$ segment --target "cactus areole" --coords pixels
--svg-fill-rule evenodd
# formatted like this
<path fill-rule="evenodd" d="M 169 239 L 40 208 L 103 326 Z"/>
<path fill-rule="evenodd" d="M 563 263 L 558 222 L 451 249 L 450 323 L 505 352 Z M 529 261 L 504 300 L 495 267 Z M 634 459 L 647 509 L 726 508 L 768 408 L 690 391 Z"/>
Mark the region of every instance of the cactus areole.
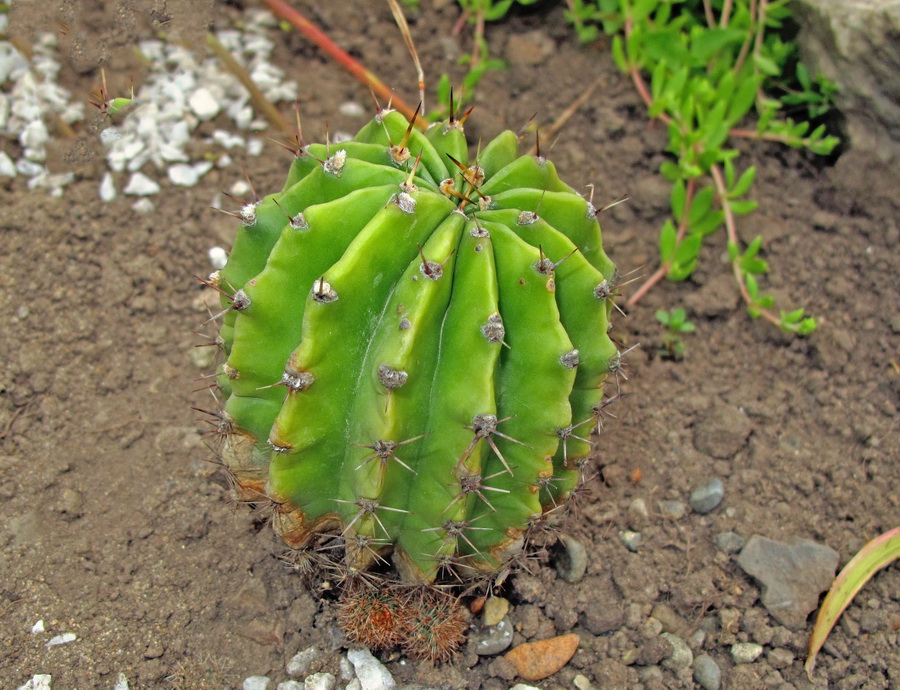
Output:
<path fill-rule="evenodd" d="M 209 278 L 224 296 L 219 342 L 227 357 L 216 378 L 226 401 L 221 415 L 222 459 L 242 500 L 272 503 L 274 529 L 288 545 L 299 550 L 318 544 L 325 534 L 340 536 L 346 566 L 354 573 L 390 558 L 403 581 L 426 584 L 447 576 L 470 578 L 497 573 L 522 550 L 529 528 L 558 513 L 582 480 L 582 468 L 591 453 L 591 434 L 605 403 L 603 385 L 621 363 L 608 334 L 615 269 L 603 250 L 595 207 L 560 179 L 553 164 L 541 156 L 519 155 L 516 134 L 504 131 L 471 161 L 461 122 L 454 118 L 419 133 L 401 114 L 384 109 L 350 141 L 329 145 L 299 144 L 284 190 L 240 208 L 241 224 L 227 265 Z"/>

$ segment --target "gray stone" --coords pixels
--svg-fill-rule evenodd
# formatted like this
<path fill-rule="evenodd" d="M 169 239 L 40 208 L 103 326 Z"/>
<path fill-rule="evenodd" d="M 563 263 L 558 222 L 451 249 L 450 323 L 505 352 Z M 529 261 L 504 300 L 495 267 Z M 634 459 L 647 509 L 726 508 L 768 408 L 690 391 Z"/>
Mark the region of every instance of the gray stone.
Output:
<path fill-rule="evenodd" d="M 686 642 L 676 635 L 669 633 L 662 633 L 661 638 L 669 642 L 673 650 L 671 655 L 661 665 L 674 670 L 690 668 L 693 661 L 693 654 Z"/>
<path fill-rule="evenodd" d="M 799 0 L 792 5 L 792 13 L 802 27 L 799 38 L 803 60 L 813 74 L 820 73 L 841 86 L 836 98 L 837 106 L 845 117 L 853 149 L 866 152 L 885 162 L 900 161 L 900 81 L 896 77 L 900 72 L 900 3 L 881 0 Z"/>
<path fill-rule="evenodd" d="M 629 530 L 619 531 L 620 539 L 625 547 L 632 552 L 637 552 L 641 541 L 641 533 Z"/>
<path fill-rule="evenodd" d="M 741 551 L 745 544 L 744 539 L 734 532 L 723 532 L 714 535 L 713 540 L 717 548 L 725 554 L 732 555 Z"/>
<path fill-rule="evenodd" d="M 743 642 L 732 645 L 731 650 L 731 655 L 735 664 L 747 664 L 756 661 L 762 653 L 763 647 L 756 643 Z"/>
<path fill-rule="evenodd" d="M 694 659 L 693 666 L 693 678 L 698 685 L 705 690 L 720 690 L 722 675 L 720 668 L 713 658 L 706 654 L 701 654 Z"/>
<path fill-rule="evenodd" d="M 265 676 L 256 675 L 245 678 L 242 684 L 242 690 L 267 690 L 271 679 Z"/>
<path fill-rule="evenodd" d="M 820 594 L 831 586 L 839 560 L 839 554 L 829 547 L 808 540 L 796 539 L 790 546 L 754 534 L 736 559 L 739 566 L 761 585 L 761 602 L 770 614 L 783 625 L 793 630 L 804 629 L 809 613 L 817 608 Z"/>
<path fill-rule="evenodd" d="M 293 680 L 289 680 L 278 684 L 276 690 L 305 690 L 304 684 L 298 681 Z"/>
<path fill-rule="evenodd" d="M 703 514 L 709 513 L 719 505 L 724 497 L 724 484 L 720 479 L 716 478 L 706 484 L 696 488 L 690 493 L 689 502 L 693 510 L 698 513 Z"/>
<path fill-rule="evenodd" d="M 475 649 L 477 655 L 484 656 L 496 655 L 506 650 L 512 642 L 514 633 L 513 627 L 508 617 L 506 617 L 494 626 L 485 627 L 479 634 L 474 637 Z"/>
<path fill-rule="evenodd" d="M 626 516 L 628 523 L 628 527 L 632 530 L 638 531 L 647 526 L 649 519 L 649 513 L 646 502 L 643 498 L 635 498 L 629 505 L 627 509 Z"/>
<path fill-rule="evenodd" d="M 556 568 L 557 572 L 562 579 L 568 582 L 574 583 L 579 581 L 583 578 L 586 571 L 587 561 L 586 549 L 579 541 L 565 534 L 561 534 L 560 539 L 563 549 L 556 559 Z"/>
<path fill-rule="evenodd" d="M 336 679 L 334 675 L 326 672 L 321 672 L 312 674 L 306 677 L 304 681 L 304 690 L 333 690 L 336 683 Z"/>
<path fill-rule="evenodd" d="M 661 515 L 667 519 L 677 521 L 685 515 L 686 511 L 686 507 L 684 503 L 680 501 L 671 501 L 667 500 L 658 502 L 658 507 Z"/>
<path fill-rule="evenodd" d="M 389 690 L 395 687 L 396 683 L 387 668 L 366 649 L 352 649 L 347 652 L 347 657 L 354 667 L 357 678 L 361 684 L 362 690 Z"/>
<path fill-rule="evenodd" d="M 720 402 L 707 411 L 694 430 L 694 444 L 697 450 L 715 458 L 724 459 L 730 459 L 743 448 L 752 430 L 752 426 L 745 414 L 733 406 Z"/>
<path fill-rule="evenodd" d="M 784 648 L 777 648 L 771 650 L 766 656 L 769 665 L 776 669 L 783 669 L 793 665 L 795 658 L 795 654 L 789 650 Z"/>
<path fill-rule="evenodd" d="M 317 646 L 312 646 L 299 652 L 292 657 L 288 663 L 286 669 L 289 676 L 296 677 L 305 674 L 310 667 L 313 661 L 321 655 L 321 651 Z"/>

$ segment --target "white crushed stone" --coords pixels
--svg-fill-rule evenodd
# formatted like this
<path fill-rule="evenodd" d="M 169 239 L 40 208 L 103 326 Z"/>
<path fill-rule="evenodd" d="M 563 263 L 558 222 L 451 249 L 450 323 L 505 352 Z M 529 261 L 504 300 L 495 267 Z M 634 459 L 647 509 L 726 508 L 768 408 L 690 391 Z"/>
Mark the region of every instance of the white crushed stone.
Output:
<path fill-rule="evenodd" d="M 29 681 L 19 687 L 18 690 L 51 690 L 51 682 L 52 678 L 51 674 L 36 674 Z"/>
<path fill-rule="evenodd" d="M 309 675 L 305 678 L 304 685 L 304 690 L 333 690 L 335 686 L 336 682 L 335 676 L 330 673 L 324 672 L 320 672 Z"/>
<path fill-rule="evenodd" d="M 242 690 L 267 690 L 270 680 L 267 676 L 254 675 L 244 679 L 242 686 Z"/>
<path fill-rule="evenodd" d="M 107 166 L 113 173 L 142 173 L 135 188 L 133 175 L 125 189 L 125 194 L 152 195 L 161 191 L 159 174 L 155 176 L 156 188 L 145 181 L 152 178 L 144 168 L 148 165 L 164 173 L 172 185 L 193 186 L 210 168 L 231 166 L 232 158 L 221 152 L 245 147 L 253 157 L 262 154 L 264 141 L 219 129 L 202 141 L 210 148 L 198 154 L 188 154 L 188 145 L 196 138 L 195 129 L 201 122 L 225 116 L 237 130 L 265 130 L 267 123 L 255 115 L 247 90 L 211 56 L 199 49 L 195 54 L 183 47 L 151 39 L 136 46 L 151 67 L 145 82 L 137 91 L 134 101 L 98 136 L 106 149 Z M 75 98 L 55 82 L 60 69 L 56 36 L 48 32 L 35 38 L 33 60 L 29 62 L 7 41 L 0 41 L 0 138 L 18 143 L 18 156 L 0 151 L 0 177 L 30 177 L 28 188 L 48 188 L 53 196 L 60 196 L 63 187 L 74 179 L 73 173 L 51 174 L 45 166 L 48 148 L 53 145 L 53 117 L 71 123 L 84 119 L 83 94 Z M 268 11 L 245 12 L 243 28 L 218 32 L 217 39 L 246 70 L 271 102 L 297 100 L 297 83 L 285 79 L 284 72 L 269 61 L 274 45 L 266 32 L 278 22 Z M 116 198 L 115 189 L 123 180 L 103 176 L 99 195 L 104 202 Z M 220 160 L 192 160 L 190 155 L 202 155 L 220 153 Z M 0 14 L 0 35 L 6 32 L 8 16 Z"/>
<path fill-rule="evenodd" d="M 347 658 L 353 664 L 357 678 L 361 685 L 362 690 L 389 690 L 396 687 L 396 683 L 387 668 L 367 649 L 355 649 L 347 651 Z"/>
<path fill-rule="evenodd" d="M 83 104 L 73 100 L 72 93 L 55 83 L 61 66 L 57 58 L 56 34 L 46 32 L 36 36 L 32 44 L 33 56 L 30 63 L 7 41 L 0 41 L 0 136 L 17 142 L 21 148 L 20 158 L 14 162 L 7 152 L 0 159 L 0 176 L 13 177 L 20 174 L 31 179 L 28 188 L 48 188 L 55 197 L 61 194 L 62 187 L 75 178 L 70 174 L 51 174 L 44 165 L 50 136 L 47 123 L 58 117 L 66 123 L 72 123 L 83 119 L 84 111 Z M 7 32 L 8 16 L 0 14 L 0 35 Z"/>
<path fill-rule="evenodd" d="M 43 619 L 40 619 L 32 626 L 31 631 L 32 634 L 36 634 L 43 633 L 45 630 L 44 622 Z"/>
<path fill-rule="evenodd" d="M 99 195 L 102 201 L 107 202 L 111 201 L 117 197 L 117 192 L 114 179 L 110 172 L 103 173 L 104 174 L 99 187 Z"/>
<path fill-rule="evenodd" d="M 148 198 L 144 197 L 135 202 L 132 207 L 135 211 L 143 213 L 149 213 L 155 211 L 155 204 Z"/>
<path fill-rule="evenodd" d="M 228 257 L 227 251 L 224 248 L 217 246 L 208 249 L 208 255 L 210 263 L 214 270 L 221 270 L 226 265 Z M 292 664 L 294 663 L 294 659 L 301 656 L 302 652 L 301 652 L 292 659 L 288 665 L 288 673 L 291 675 L 297 675 L 303 672 L 291 673 Z"/>
<path fill-rule="evenodd" d="M 251 188 L 249 184 L 246 180 L 237 180 L 231 187 L 229 190 L 229 194 L 240 197 L 250 192 Z"/>
<path fill-rule="evenodd" d="M 0 150 L 0 177 L 15 177 L 17 173 L 16 166 L 14 162 L 6 152 Z"/>
<path fill-rule="evenodd" d="M 363 117 L 367 114 L 365 108 L 354 101 L 348 101 L 341 104 L 338 109 L 341 114 L 351 117 Z"/>
<path fill-rule="evenodd" d="M 68 632 L 52 637 L 45 645 L 46 648 L 67 644 L 76 640 L 78 636 L 74 633 Z"/>
<path fill-rule="evenodd" d="M 120 672 L 117 677 L 116 683 L 113 690 L 130 690 L 129 682 L 125 674 Z"/>
<path fill-rule="evenodd" d="M 298 681 L 294 680 L 290 680 L 278 684 L 277 690 L 305 690 L 304 684 Z"/>
<path fill-rule="evenodd" d="M 157 182 L 141 172 L 134 172 L 124 190 L 125 195 L 147 196 L 155 194 L 160 191 L 160 186 Z"/>
<path fill-rule="evenodd" d="M 349 681 L 355 678 L 354 668 L 347 658 L 342 656 L 339 661 L 339 664 L 341 679 L 345 681 Z"/>

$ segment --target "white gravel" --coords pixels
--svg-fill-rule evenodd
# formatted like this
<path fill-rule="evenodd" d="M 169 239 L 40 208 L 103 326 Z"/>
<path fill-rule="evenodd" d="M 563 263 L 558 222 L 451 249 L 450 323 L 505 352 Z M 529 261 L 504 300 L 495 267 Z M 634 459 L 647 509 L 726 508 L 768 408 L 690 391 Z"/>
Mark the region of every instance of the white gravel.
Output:
<path fill-rule="evenodd" d="M 136 47 L 151 66 L 145 81 L 137 90 L 135 100 L 100 134 L 110 174 L 103 175 L 98 194 L 102 201 L 114 200 L 120 187 L 128 195 L 151 196 L 164 192 L 166 183 L 186 187 L 194 186 L 212 167 L 231 165 L 233 159 L 224 152 L 242 148 L 255 157 L 263 152 L 264 140 L 252 132 L 268 125 L 254 113 L 247 90 L 214 57 L 158 40 L 143 41 Z M 0 139 L 17 143 L 18 155 L 10 156 L 5 142 L 0 153 L 0 177 L 26 176 L 29 188 L 45 188 L 57 197 L 74 177 L 73 173 L 53 173 L 46 168 L 47 148 L 52 145 L 52 120 L 57 117 L 70 124 L 84 119 L 87 94 L 74 95 L 55 83 L 60 67 L 56 36 L 47 32 L 36 39 L 31 63 L 7 41 L 0 41 Z M 222 31 L 216 35 L 221 44 L 244 66 L 268 99 L 274 102 L 296 100 L 297 83 L 286 80 L 282 70 L 268 61 L 274 46 L 266 32 L 277 24 L 270 12 L 249 11 L 243 29 Z M 197 143 L 196 129 L 201 122 L 215 120 L 225 126 Z M 7 16 L 0 14 L 0 34 L 7 30 Z M 110 93 L 109 98 L 122 97 L 128 94 Z"/>

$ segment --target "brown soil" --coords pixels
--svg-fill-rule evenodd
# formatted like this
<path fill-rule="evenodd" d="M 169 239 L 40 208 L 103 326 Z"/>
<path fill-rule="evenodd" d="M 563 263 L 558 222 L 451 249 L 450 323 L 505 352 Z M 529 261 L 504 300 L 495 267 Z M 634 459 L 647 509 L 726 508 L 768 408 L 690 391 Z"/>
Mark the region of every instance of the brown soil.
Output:
<path fill-rule="evenodd" d="M 661 285 L 614 327 L 620 342 L 642 346 L 628 357 L 627 397 L 603 429 L 592 501 L 565 527 L 589 548 L 588 576 L 575 586 L 559 580 L 548 556 L 506 585 L 520 642 L 573 631 L 583 640 L 573 661 L 539 687 L 568 689 L 579 672 L 599 687 L 691 688 L 690 673 L 656 665 L 640 626 L 654 605 L 667 604 L 689 631 L 708 629 L 704 650 L 718 661 L 728 688 L 796 687 L 879 688 L 900 685 L 900 568 L 890 567 L 865 588 L 830 638 L 811 686 L 802 671 L 808 632 L 781 628 L 760 605 L 756 586 L 711 540 L 723 531 L 788 540 L 794 535 L 827 543 L 846 560 L 869 538 L 897 525 L 900 514 L 900 436 L 897 423 L 900 262 L 895 173 L 849 152 L 833 168 L 776 146 L 748 145 L 743 161 L 758 165 L 757 212 L 740 222 L 746 239 L 762 233 L 771 272 L 764 280 L 785 306 L 804 305 L 822 324 L 808 340 L 788 337 L 745 313 L 727 276 L 722 237 L 713 238 L 692 282 Z M 96 196 L 101 165 L 90 157 L 96 133 L 85 126 L 79 146 L 60 140 L 59 167 L 75 168 L 78 178 L 59 200 L 27 189 L 22 178 L 0 182 L 0 498 L 0 686 L 17 687 L 36 673 L 52 673 L 54 688 L 111 688 L 122 671 L 134 687 L 236 687 L 251 673 L 286 681 L 285 660 L 313 642 L 335 652 L 322 663 L 333 672 L 342 643 L 331 601 L 304 588 L 261 517 L 231 502 L 190 407 L 210 405 L 208 393 L 195 393 L 194 330 L 205 319 L 204 296 L 192 276 L 209 273 L 206 250 L 233 237 L 234 222 L 208 208 L 213 195 L 240 177 L 239 167 L 208 174 L 196 189 L 168 188 L 153 214 L 136 213 L 127 198 L 103 205 Z M 601 203 L 629 191 L 635 198 L 608 213 L 604 224 L 606 247 L 623 270 L 654 267 L 657 231 L 665 216 L 669 190 L 657 175 L 666 133 L 649 123 L 632 85 L 617 72 L 605 46 L 578 46 L 555 3 L 548 2 L 490 29 L 489 42 L 499 54 L 511 35 L 537 29 L 556 44 L 556 52 L 534 66 L 518 63 L 483 80 L 469 130 L 473 141 L 525 123 L 532 114 L 551 122 L 597 77 L 605 84 L 574 116 L 548 154 L 572 184 L 593 183 Z M 87 98 L 98 74 L 85 71 L 106 56 L 110 82 L 122 86 L 141 69 L 129 52 L 136 37 L 150 36 L 151 4 L 82 3 L 72 50 L 63 72 L 64 85 Z M 387 9 L 379 2 L 301 3 L 322 27 L 412 101 L 415 76 Z M 307 134 L 322 139 L 325 127 L 353 130 L 362 123 L 334 114 L 343 100 L 370 103 L 368 92 L 296 35 L 276 32 L 278 62 L 300 81 Z M 396 680 L 443 687 L 505 688 L 514 683 L 503 664 L 470 651 L 443 669 L 383 654 Z M 448 37 L 457 15 L 453 3 L 429 3 L 412 28 L 430 78 L 456 67 L 452 57 L 469 44 Z M 726 499 L 713 513 L 672 520 L 656 514 L 658 500 L 686 501 L 690 490 L 716 476 L 725 481 Z M 664 335 L 652 312 L 685 304 L 697 326 L 679 363 L 657 356 Z M 265 155 L 243 161 L 260 192 L 279 187 L 289 160 L 272 144 Z M 629 527 L 627 506 L 643 497 L 652 512 L 637 553 L 626 550 L 616 533 Z M 738 410 L 750 432 L 721 458 L 706 454 L 710 437 L 735 435 L 729 421 Z M 728 647 L 741 640 L 764 641 L 767 651 L 759 661 L 735 668 Z M 215 24 L 222 28 L 240 17 L 233 6 L 216 7 Z M 77 633 L 77 642 L 47 649 L 47 638 L 63 632 Z M 55 31 L 59 19 L 34 14 L 32 26 Z M 619 660 L 633 646 L 644 655 L 628 667 Z M 736 630 L 720 624 L 733 608 L 741 614 Z M 181 30 L 202 28 L 199 10 Z M 41 618 L 47 633 L 29 632 Z"/>

